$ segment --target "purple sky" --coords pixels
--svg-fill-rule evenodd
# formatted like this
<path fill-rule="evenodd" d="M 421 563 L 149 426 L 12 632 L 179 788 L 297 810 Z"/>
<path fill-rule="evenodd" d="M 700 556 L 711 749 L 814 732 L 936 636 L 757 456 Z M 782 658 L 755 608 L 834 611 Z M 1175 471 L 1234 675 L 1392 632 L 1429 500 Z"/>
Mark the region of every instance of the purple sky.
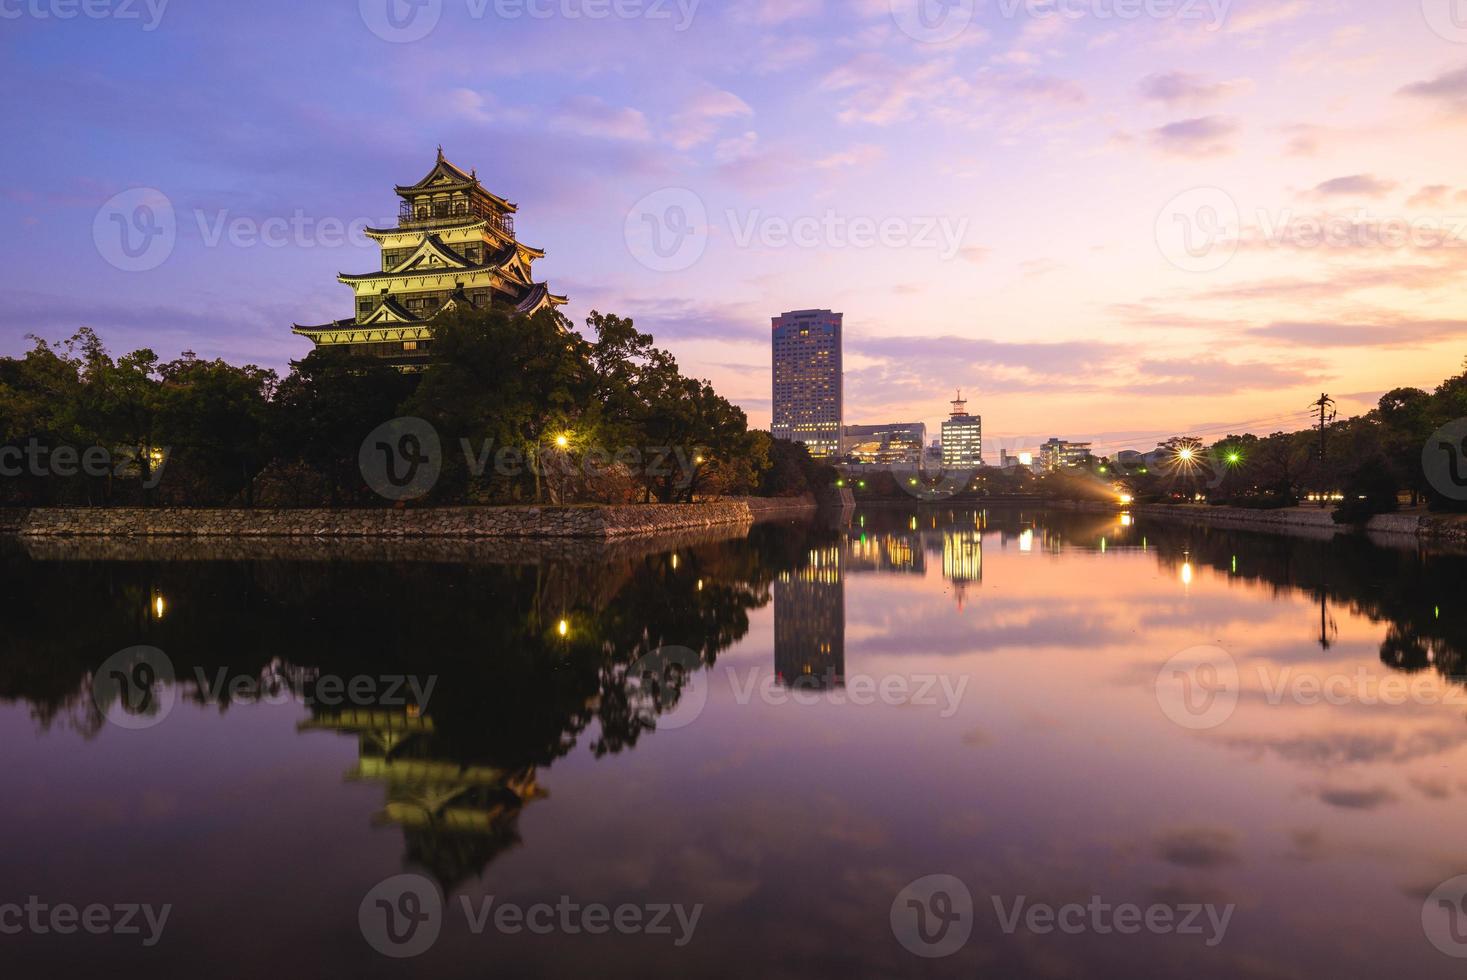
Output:
<path fill-rule="evenodd" d="M 703 0 L 390 0 L 292 1 L 0 0 L 0 77 L 8 93 L 0 220 L 7 232 L 0 353 L 22 352 L 28 332 L 52 338 L 92 325 L 117 353 L 140 345 L 284 367 L 308 348 L 288 327 L 350 315 L 351 295 L 334 275 L 375 268 L 375 248 L 341 227 L 395 220 L 394 184 L 417 181 L 431 166 L 435 146 L 520 207 L 519 237 L 549 252 L 536 271 L 569 296 L 575 321 L 594 308 L 628 314 L 764 424 L 768 421 L 768 317 L 790 308 L 829 307 L 846 313 L 847 422 L 922 419 L 935 426 L 959 385 L 985 417 L 991 444 L 1026 449 L 1050 434 L 1144 444 L 1150 435 L 1293 427 L 1322 389 L 1353 413 L 1396 384 L 1431 385 L 1459 368 L 1467 334 L 1460 284 L 1466 238 L 1467 27 L 1450 18 L 1451 0 L 1076 0 Z M 113 215 L 177 233 L 128 240 L 153 245 L 129 257 Z"/>

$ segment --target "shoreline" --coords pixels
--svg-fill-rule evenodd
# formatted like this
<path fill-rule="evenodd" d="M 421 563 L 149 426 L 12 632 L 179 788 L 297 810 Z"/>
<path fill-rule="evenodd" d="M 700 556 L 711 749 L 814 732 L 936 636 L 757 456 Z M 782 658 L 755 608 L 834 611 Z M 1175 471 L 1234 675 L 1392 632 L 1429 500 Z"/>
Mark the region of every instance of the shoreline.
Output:
<path fill-rule="evenodd" d="M 405 509 L 325 509 L 51 508 L 7 509 L 0 513 L 0 531 L 26 540 L 83 538 L 104 539 L 379 539 L 619 540 L 725 527 L 747 527 L 766 520 L 814 516 L 819 508 L 812 497 L 796 498 L 740 498 L 684 504 L 469 507 Z"/>
<path fill-rule="evenodd" d="M 1467 515 L 1412 513 L 1379 514 L 1362 526 L 1334 524 L 1331 508 L 1301 507 L 1266 510 L 1186 504 L 1182 505 L 1149 504 L 1129 506 L 1073 501 L 1067 505 L 1050 505 L 1083 512 L 1127 512 L 1137 516 L 1175 520 L 1247 530 L 1310 534 L 1331 537 L 1337 534 L 1364 533 L 1368 535 L 1451 543 L 1467 543 Z"/>
<path fill-rule="evenodd" d="M 1370 536 L 1399 540 L 1408 539 L 1438 543 L 1467 544 L 1467 514 L 1438 514 L 1412 512 L 1377 515 L 1362 527 L 1334 524 L 1331 508 L 1299 507 L 1265 510 L 1194 504 L 1125 504 L 1037 497 L 1032 499 L 1013 498 L 981 499 L 960 502 L 898 499 L 864 500 L 857 505 L 863 508 L 957 507 L 965 509 L 1010 508 L 1110 514 L 1128 513 L 1134 516 L 1190 522 L 1201 525 L 1329 538 L 1335 535 L 1363 532 Z"/>

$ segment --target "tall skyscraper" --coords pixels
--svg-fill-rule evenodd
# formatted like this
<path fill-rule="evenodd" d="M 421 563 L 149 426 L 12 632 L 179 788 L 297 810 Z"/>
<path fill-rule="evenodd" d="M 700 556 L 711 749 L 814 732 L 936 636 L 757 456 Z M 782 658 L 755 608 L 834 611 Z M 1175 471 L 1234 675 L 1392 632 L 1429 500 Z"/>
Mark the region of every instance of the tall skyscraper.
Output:
<path fill-rule="evenodd" d="M 959 390 L 953 403 L 950 418 L 942 423 L 942 460 L 944 468 L 974 468 L 983 466 L 981 417 L 967 414 L 966 403 Z"/>
<path fill-rule="evenodd" d="M 823 309 L 787 312 L 772 319 L 773 411 L 771 431 L 775 438 L 805 443 L 813 457 L 831 457 L 839 455 L 843 406 L 842 365 L 842 314 Z"/>

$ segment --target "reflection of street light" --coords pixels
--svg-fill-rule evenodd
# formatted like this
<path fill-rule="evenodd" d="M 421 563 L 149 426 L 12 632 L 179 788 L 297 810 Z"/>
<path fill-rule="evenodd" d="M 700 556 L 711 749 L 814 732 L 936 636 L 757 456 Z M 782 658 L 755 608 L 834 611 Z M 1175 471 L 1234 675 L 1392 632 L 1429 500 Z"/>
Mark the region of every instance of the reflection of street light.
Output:
<path fill-rule="evenodd" d="M 156 594 L 153 599 L 152 610 L 155 617 L 160 620 L 164 617 L 166 609 L 166 605 L 164 597 L 160 594 Z"/>
<path fill-rule="evenodd" d="M 558 622 L 557 631 L 560 637 L 564 637 L 568 635 L 569 627 L 568 620 L 562 619 Z"/>

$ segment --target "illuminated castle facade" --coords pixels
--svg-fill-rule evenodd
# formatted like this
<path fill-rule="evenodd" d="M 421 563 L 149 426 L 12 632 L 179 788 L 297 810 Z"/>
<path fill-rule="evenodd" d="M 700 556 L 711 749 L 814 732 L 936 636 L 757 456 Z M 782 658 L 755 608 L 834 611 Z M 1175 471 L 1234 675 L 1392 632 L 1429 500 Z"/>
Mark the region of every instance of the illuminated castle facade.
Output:
<path fill-rule="evenodd" d="M 338 275 L 338 281 L 354 289 L 355 315 L 320 326 L 294 325 L 293 332 L 309 339 L 319 348 L 345 348 L 354 354 L 379 357 L 408 370 L 426 360 L 433 340 L 432 320 L 442 312 L 462 306 L 484 308 L 499 302 L 527 315 L 564 304 L 567 298 L 551 293 L 547 284 L 534 282 L 531 265 L 546 253 L 516 241 L 514 230 L 515 205 L 483 189 L 474 171 L 465 173 L 445 159 L 440 146 L 434 168 L 416 184 L 394 188 L 401 200 L 397 227 L 365 229 L 365 234 L 381 245 L 381 259 L 379 271 Z"/>

